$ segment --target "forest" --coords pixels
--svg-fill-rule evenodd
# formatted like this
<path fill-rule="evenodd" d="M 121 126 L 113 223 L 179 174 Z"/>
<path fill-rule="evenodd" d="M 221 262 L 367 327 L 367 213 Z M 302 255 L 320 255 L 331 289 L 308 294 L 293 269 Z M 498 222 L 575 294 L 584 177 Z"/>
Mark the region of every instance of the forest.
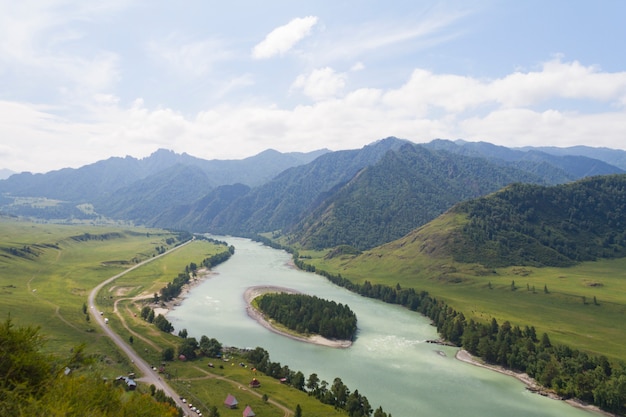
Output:
<path fill-rule="evenodd" d="M 494 194 L 462 203 L 454 207 L 452 211 L 466 214 L 468 220 L 459 239 L 454 240 L 451 251 L 455 260 L 461 262 L 478 262 L 489 267 L 497 267 L 513 265 L 546 266 L 564 267 L 583 261 L 591 261 L 600 258 L 626 257 L 626 175 L 610 175 L 584 179 L 570 184 L 548 187 L 526 184 L 514 184 Z"/>
<path fill-rule="evenodd" d="M 353 340 L 357 329 L 357 317 L 347 305 L 303 294 L 268 293 L 255 298 L 259 310 L 272 319 L 290 329 L 303 334 L 317 334 L 330 339 Z"/>

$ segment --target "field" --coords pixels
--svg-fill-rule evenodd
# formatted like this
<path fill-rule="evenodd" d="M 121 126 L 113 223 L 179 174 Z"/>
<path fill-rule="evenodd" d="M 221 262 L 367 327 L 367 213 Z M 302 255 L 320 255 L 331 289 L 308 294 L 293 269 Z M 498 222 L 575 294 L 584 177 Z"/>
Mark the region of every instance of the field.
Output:
<path fill-rule="evenodd" d="M 400 243 L 394 248 L 383 246 L 358 257 L 344 256 L 326 259 L 325 252 L 300 251 L 300 255 L 306 257 L 305 261 L 319 269 L 338 274 L 357 283 L 362 283 L 366 280 L 395 287 L 398 283 L 404 288 L 412 287 L 418 291 L 427 290 L 431 296 L 444 300 L 467 317 L 482 321 L 489 321 L 494 317 L 501 323 L 507 320 L 520 326 L 534 325 L 539 335 L 546 331 L 552 341 L 590 352 L 626 361 L 626 270 L 626 259 L 604 260 L 583 263 L 569 268 L 546 268 L 514 267 L 488 270 L 476 265 L 460 264 L 448 259 L 439 259 L 409 252 L 410 245 L 405 245 L 405 251 Z"/>
<path fill-rule="evenodd" d="M 139 313 L 145 304 L 157 309 L 163 306 L 151 302 L 153 295 L 185 269 L 191 262 L 199 264 L 209 256 L 225 249 L 208 241 L 195 241 L 124 275 L 102 290 L 97 297 L 97 313 L 86 308 L 88 294 L 97 284 L 141 261 L 153 257 L 161 250 L 171 248 L 175 235 L 167 231 L 139 228 L 79 226 L 28 223 L 0 217 L 0 314 L 3 320 L 10 318 L 15 326 L 37 325 L 47 340 L 45 350 L 65 357 L 78 345 L 85 344 L 87 354 L 100 359 L 89 368 L 110 379 L 135 370 L 133 366 L 88 318 L 101 312 L 110 318 L 109 324 L 149 363 L 161 367 L 161 353 L 165 347 L 177 348 L 181 341 L 180 337 L 162 332 L 140 318 Z M 207 358 L 184 362 L 166 362 L 163 375 L 179 393 L 204 411 L 211 405 L 217 406 L 221 416 L 240 416 L 247 403 L 259 416 L 290 416 L 299 403 L 306 416 L 340 416 L 345 414 L 321 403 L 304 393 L 238 364 L 244 360 L 235 352 L 228 362 L 218 361 L 209 369 Z M 228 393 L 235 395 L 240 406 L 232 411 L 222 405 Z M 261 387 L 253 390 L 247 386 L 253 376 L 263 382 Z M 149 388 L 140 384 L 139 389 L 146 393 Z"/>

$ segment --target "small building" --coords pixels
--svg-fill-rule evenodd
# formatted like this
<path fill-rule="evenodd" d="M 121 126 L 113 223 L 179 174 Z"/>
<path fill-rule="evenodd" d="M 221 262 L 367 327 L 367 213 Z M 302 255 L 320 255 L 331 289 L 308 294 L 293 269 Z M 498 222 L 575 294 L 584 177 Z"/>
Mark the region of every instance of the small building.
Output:
<path fill-rule="evenodd" d="M 124 383 L 127 390 L 135 390 L 137 386 L 136 382 L 132 379 L 128 377 L 122 376 L 118 376 L 116 379 L 117 382 L 122 382 Z"/>
<path fill-rule="evenodd" d="M 249 405 L 244 409 L 243 413 L 243 417 L 252 417 L 256 416 L 256 415 Z"/>
<path fill-rule="evenodd" d="M 255 378 L 253 378 L 249 385 L 252 388 L 259 388 L 261 385 L 260 381 L 259 381 Z"/>
<path fill-rule="evenodd" d="M 237 408 L 238 402 L 235 397 L 231 394 L 228 394 L 228 395 L 224 402 L 225 405 L 230 408 L 233 409 Z"/>

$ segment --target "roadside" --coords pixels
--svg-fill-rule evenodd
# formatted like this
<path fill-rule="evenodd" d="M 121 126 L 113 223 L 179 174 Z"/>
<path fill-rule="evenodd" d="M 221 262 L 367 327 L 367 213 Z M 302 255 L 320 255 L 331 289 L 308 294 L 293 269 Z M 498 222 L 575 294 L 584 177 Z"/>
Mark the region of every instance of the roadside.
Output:
<path fill-rule="evenodd" d="M 165 252 L 154 257 L 147 259 L 116 275 L 102 282 L 91 291 L 88 298 L 88 305 L 93 314 L 91 315 L 96 323 L 100 326 L 103 331 L 115 344 L 131 361 L 138 369 L 142 375 L 140 380 L 148 384 L 153 384 L 157 389 L 161 389 L 165 394 L 173 399 L 178 407 L 185 410 L 185 405 L 176 391 L 170 386 L 154 371 L 150 365 L 146 362 L 116 333 L 107 324 L 104 317 L 97 313 L 95 299 L 99 291 L 105 286 L 116 280 L 118 278 L 130 272 L 178 249 L 192 242 L 192 239 Z"/>

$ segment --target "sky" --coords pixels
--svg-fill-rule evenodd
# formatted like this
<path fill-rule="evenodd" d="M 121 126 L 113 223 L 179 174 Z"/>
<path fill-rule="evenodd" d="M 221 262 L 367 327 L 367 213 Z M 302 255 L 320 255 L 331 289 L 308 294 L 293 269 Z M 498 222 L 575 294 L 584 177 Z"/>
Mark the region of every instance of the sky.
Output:
<path fill-rule="evenodd" d="M 626 149 L 626 24 L 626 2 L 621 0 L 446 0 L 357 0 L 276 1 L 150 0 L 0 0 L 0 169 L 38 173 L 68 167 L 75 168 L 114 156 L 144 158 L 161 148 L 206 159 L 243 159 L 270 148 L 284 152 L 355 149 L 391 135 L 421 144 L 438 138 L 488 142 L 508 147 L 581 145 Z"/>

